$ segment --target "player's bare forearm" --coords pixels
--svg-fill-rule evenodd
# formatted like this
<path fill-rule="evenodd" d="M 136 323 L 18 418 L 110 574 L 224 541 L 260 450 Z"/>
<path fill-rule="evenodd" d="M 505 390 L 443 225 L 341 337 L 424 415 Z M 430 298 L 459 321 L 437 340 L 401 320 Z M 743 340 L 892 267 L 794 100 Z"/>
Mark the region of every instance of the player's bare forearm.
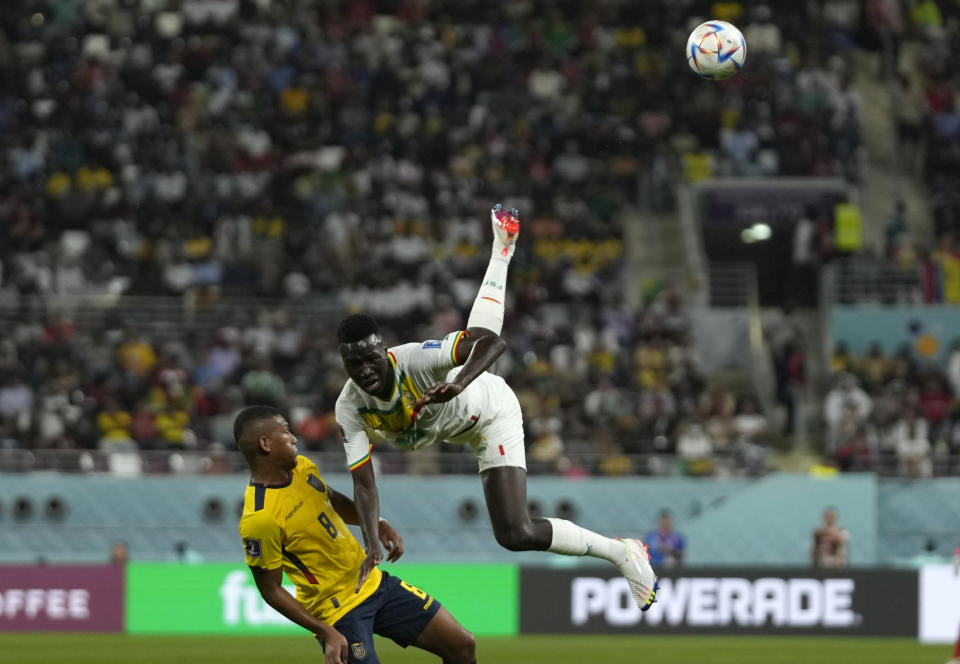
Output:
<path fill-rule="evenodd" d="M 354 512 L 362 531 L 366 545 L 368 549 L 379 541 L 378 533 L 379 513 L 379 497 L 373 469 L 370 462 L 352 472 L 354 487 L 354 498 L 353 502 Z"/>
<path fill-rule="evenodd" d="M 469 354 L 454 382 L 463 389 L 490 367 L 505 351 L 507 347 L 506 341 L 500 336 L 485 328 L 474 327 L 469 329 L 471 345 L 465 349 Z"/>
<path fill-rule="evenodd" d="M 282 569 L 268 570 L 255 567 L 250 567 L 258 589 L 265 602 L 292 622 L 322 637 L 329 637 L 331 631 L 335 631 L 332 626 L 320 620 L 308 612 L 292 595 L 282 588 Z"/>
<path fill-rule="evenodd" d="M 404 551 L 403 539 L 400 535 L 386 519 L 378 518 L 378 537 L 381 544 L 386 548 L 388 553 L 387 558 L 388 562 L 394 562 L 402 556 Z M 362 525 L 361 520 L 354 501 L 329 487 L 331 503 L 338 514 L 348 525 Z"/>
<path fill-rule="evenodd" d="M 356 508 L 354 501 L 342 494 L 332 489 L 329 486 L 331 503 L 334 509 L 345 522 L 350 525 L 361 525 L 361 520 Z"/>

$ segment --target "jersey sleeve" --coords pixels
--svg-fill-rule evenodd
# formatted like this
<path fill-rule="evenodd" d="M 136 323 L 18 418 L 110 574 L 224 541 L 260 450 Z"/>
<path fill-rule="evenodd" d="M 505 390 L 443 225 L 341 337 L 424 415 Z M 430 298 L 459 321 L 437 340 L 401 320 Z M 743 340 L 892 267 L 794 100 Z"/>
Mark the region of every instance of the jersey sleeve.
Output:
<path fill-rule="evenodd" d="M 240 526 L 240 532 L 243 542 L 246 563 L 252 567 L 260 567 L 266 569 L 275 569 L 282 566 L 283 530 L 268 511 L 262 510 L 241 521 Z"/>
<path fill-rule="evenodd" d="M 459 365 L 456 359 L 458 349 L 463 340 L 469 338 L 470 334 L 464 330 L 449 333 L 441 340 L 430 340 L 417 344 L 407 344 L 396 349 L 398 355 L 405 354 L 405 363 L 413 370 L 425 371 L 434 375 L 438 380 L 443 378 L 449 370 Z"/>
<path fill-rule="evenodd" d="M 340 431 L 346 454 L 348 468 L 351 472 L 369 462 L 371 458 L 372 446 L 367 432 L 365 423 L 358 413 L 356 405 L 352 404 L 346 390 L 343 391 L 338 399 L 335 408 L 335 415 Z"/>

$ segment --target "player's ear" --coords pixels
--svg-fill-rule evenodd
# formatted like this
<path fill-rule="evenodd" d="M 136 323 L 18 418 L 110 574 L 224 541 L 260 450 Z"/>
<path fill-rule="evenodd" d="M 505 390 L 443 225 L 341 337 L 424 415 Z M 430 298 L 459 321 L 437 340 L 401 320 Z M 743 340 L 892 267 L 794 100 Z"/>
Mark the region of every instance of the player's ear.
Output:
<path fill-rule="evenodd" d="M 258 447 L 261 452 L 266 453 L 271 453 L 271 441 L 269 437 L 262 434 L 258 439 Z"/>

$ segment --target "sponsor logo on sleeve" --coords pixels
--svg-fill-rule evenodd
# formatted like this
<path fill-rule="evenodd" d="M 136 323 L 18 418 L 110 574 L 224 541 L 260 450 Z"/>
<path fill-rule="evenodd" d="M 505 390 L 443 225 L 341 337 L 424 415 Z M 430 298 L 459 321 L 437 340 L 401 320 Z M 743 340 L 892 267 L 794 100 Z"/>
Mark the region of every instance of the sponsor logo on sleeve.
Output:
<path fill-rule="evenodd" d="M 442 347 L 442 341 L 438 340 L 428 340 L 423 343 L 422 348 L 425 349 L 437 349 Z"/>

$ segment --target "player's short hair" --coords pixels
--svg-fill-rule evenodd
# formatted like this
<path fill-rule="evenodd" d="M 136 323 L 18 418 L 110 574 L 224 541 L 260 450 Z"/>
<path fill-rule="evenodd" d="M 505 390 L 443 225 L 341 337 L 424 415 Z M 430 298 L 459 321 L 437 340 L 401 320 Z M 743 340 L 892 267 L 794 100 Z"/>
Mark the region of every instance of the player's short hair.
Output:
<path fill-rule="evenodd" d="M 244 408 L 236 417 L 234 423 L 234 436 L 236 444 L 239 446 L 242 437 L 248 427 L 257 422 L 283 415 L 281 411 L 273 406 L 259 405 L 254 405 Z"/>
<path fill-rule="evenodd" d="M 353 343 L 366 338 L 372 334 L 379 334 L 379 329 L 374 319 L 367 314 L 360 313 L 353 314 L 343 319 L 339 324 L 337 333 L 339 343 Z"/>

